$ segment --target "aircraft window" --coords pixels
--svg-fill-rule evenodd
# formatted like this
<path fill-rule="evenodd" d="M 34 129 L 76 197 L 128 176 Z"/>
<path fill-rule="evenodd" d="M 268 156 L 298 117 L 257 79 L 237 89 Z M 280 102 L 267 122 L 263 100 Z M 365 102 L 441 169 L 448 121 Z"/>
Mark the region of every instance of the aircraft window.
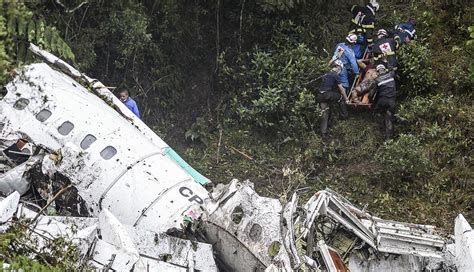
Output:
<path fill-rule="evenodd" d="M 108 160 L 114 156 L 117 152 L 117 151 L 114 147 L 110 146 L 106 146 L 100 153 L 101 157 L 106 160 Z"/>
<path fill-rule="evenodd" d="M 2 99 L 8 92 L 5 86 L 3 86 L 0 91 L 0 99 Z"/>
<path fill-rule="evenodd" d="M 89 148 L 96 140 L 97 138 L 94 136 L 90 134 L 89 134 L 84 137 L 85 138 L 81 141 L 80 146 L 81 148 L 85 150 Z"/>
<path fill-rule="evenodd" d="M 18 110 L 22 110 L 26 108 L 26 107 L 29 103 L 29 100 L 24 98 L 21 98 L 17 100 L 14 105 L 14 108 Z"/>
<path fill-rule="evenodd" d="M 231 214 L 231 219 L 235 224 L 239 224 L 242 220 L 243 214 L 243 210 L 240 206 L 236 206 L 238 207 L 235 207 Z"/>
<path fill-rule="evenodd" d="M 249 234 L 250 238 L 254 241 L 258 241 L 260 239 L 262 232 L 262 227 L 258 224 L 253 224 L 250 230 Z"/>
<path fill-rule="evenodd" d="M 270 245 L 268 249 L 268 255 L 271 257 L 273 257 L 277 255 L 280 250 L 281 246 L 281 243 L 277 241 L 273 241 Z"/>
<path fill-rule="evenodd" d="M 52 114 L 51 111 L 47 110 L 48 109 L 44 109 L 42 110 L 36 115 L 36 119 L 41 122 L 43 122 L 47 120 Z"/>
<path fill-rule="evenodd" d="M 65 121 L 58 129 L 58 131 L 60 134 L 65 136 L 69 134 L 72 130 L 74 128 L 74 124 L 68 121 Z"/>

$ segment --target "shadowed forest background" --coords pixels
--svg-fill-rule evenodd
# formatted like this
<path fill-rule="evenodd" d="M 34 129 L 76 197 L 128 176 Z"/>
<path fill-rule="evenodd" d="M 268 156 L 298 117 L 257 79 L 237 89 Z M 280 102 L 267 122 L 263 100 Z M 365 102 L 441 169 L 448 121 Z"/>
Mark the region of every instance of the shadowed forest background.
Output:
<path fill-rule="evenodd" d="M 333 189 L 381 217 L 451 228 L 457 213 L 463 213 L 469 222 L 474 222 L 474 172 L 472 143 L 474 135 L 473 85 L 474 81 L 474 5 L 472 1 L 379 1 L 381 7 L 376 16 L 376 28 L 389 29 L 410 17 L 416 17 L 418 40 L 403 47 L 399 55 L 400 65 L 397 77 L 398 93 L 398 113 L 395 139 L 384 141 L 381 131 L 382 119 L 369 110 L 351 110 L 349 120 L 340 121 L 334 113 L 329 139 L 323 140 L 318 133 L 320 111 L 316 97 L 319 77 L 328 69 L 327 63 L 337 42 L 343 40 L 349 28 L 351 6 L 364 1 L 282 0 L 143 1 L 125 0 L 76 0 L 10 1 L 2 0 L 0 16 L 0 80 L 7 80 L 12 69 L 31 60 L 25 48 L 27 41 L 32 41 L 68 60 L 83 72 L 100 80 L 108 86 L 127 88 L 140 107 L 144 121 L 193 166 L 216 183 L 227 183 L 233 178 L 250 179 L 262 195 L 287 199 L 296 188 L 308 195 L 326 187 Z"/>

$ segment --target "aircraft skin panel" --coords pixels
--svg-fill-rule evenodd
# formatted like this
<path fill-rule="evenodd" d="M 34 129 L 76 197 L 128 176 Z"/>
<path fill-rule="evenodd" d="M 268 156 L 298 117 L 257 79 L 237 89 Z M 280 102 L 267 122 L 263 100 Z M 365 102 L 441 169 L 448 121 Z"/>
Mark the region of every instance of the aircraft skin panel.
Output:
<path fill-rule="evenodd" d="M 179 185 L 186 181 L 186 186 L 194 192 L 202 192 L 201 186 L 193 181 L 176 165 L 171 162 L 162 155 L 155 155 L 139 163 L 132 168 L 123 176 L 117 182 L 105 195 L 101 203 L 102 208 L 106 208 L 122 219 L 123 223 L 133 225 L 143 213 L 144 209 L 150 209 L 151 204 L 159 197 L 164 197 L 164 194 L 170 193 L 169 189 Z M 186 209 L 195 202 L 188 202 L 186 197 L 180 194 L 175 194 L 175 198 L 171 200 L 170 207 L 171 211 Z M 155 218 L 155 225 L 161 223 L 165 223 L 166 218 L 162 217 L 162 219 Z M 203 200 L 207 198 L 207 193 L 204 189 L 204 193 L 199 193 L 199 198 Z M 163 209 L 162 202 L 151 208 Z M 122 208 L 127 205 L 127 209 Z"/>
<path fill-rule="evenodd" d="M 177 165 L 167 157 L 161 154 L 147 158 L 138 165 L 143 168 L 142 169 L 144 175 L 154 177 L 156 180 L 158 182 L 164 186 L 172 186 L 175 182 L 190 179 L 189 175 L 184 171 Z"/>
<path fill-rule="evenodd" d="M 67 76 L 53 70 L 45 64 L 33 64 L 27 68 L 26 77 L 36 78 L 35 83 L 41 83 L 33 88 L 30 83 L 19 78 L 7 86 L 8 93 L 4 99 L 5 107 L 12 107 L 20 97 L 30 100 L 28 106 L 23 110 L 14 109 L 5 111 L 8 115 L 10 122 L 16 129 L 24 132 L 34 140 L 36 144 L 41 144 L 54 150 L 58 149 L 67 142 L 72 142 L 79 146 L 84 134 L 91 133 L 99 139 L 103 139 L 117 146 L 124 145 L 120 153 L 125 158 L 129 155 L 132 161 L 141 154 L 147 153 L 152 149 L 161 150 L 144 136 L 140 134 L 115 111 L 94 95 L 90 93 L 83 87 L 77 83 L 73 83 L 72 79 L 62 81 L 56 79 L 59 75 L 62 80 Z M 28 114 L 36 115 L 42 109 L 44 104 L 48 104 L 52 111 L 51 117 L 46 121 L 48 129 L 47 135 L 51 137 L 45 137 L 44 126 L 40 121 L 31 118 Z M 61 135 L 58 131 L 58 127 L 65 121 L 70 121 L 75 125 L 68 135 Z M 123 138 L 132 139 L 140 144 L 133 145 L 123 144 Z M 84 115 L 80 113 L 95 112 L 97 115 Z M 51 81 L 56 82 L 51 85 Z"/>
<path fill-rule="evenodd" d="M 164 149 L 163 148 L 163 153 L 168 157 L 175 162 L 184 170 L 191 176 L 195 179 L 196 182 L 202 185 L 204 185 L 211 182 L 210 181 L 210 180 L 205 177 L 193 168 L 176 153 L 172 148 L 168 147 Z"/>
<path fill-rule="evenodd" d="M 184 216 L 190 220 L 196 220 L 202 213 L 200 206 L 204 204 L 204 201 L 208 194 L 206 190 L 195 182 L 191 180 L 187 180 L 176 184 L 175 186 L 169 188 L 158 197 L 156 202 L 153 203 L 143 214 L 134 225 L 147 229 L 153 226 L 153 230 L 159 232 L 166 232 L 168 229 L 173 228 L 181 229 Z"/>

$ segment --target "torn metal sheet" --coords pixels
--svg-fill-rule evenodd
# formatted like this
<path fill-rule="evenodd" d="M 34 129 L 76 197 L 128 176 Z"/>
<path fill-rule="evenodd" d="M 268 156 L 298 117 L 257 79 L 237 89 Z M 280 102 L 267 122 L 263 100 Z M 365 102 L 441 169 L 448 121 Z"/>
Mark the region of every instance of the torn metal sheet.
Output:
<path fill-rule="evenodd" d="M 328 202 L 327 204 L 328 198 L 326 192 L 320 191 L 311 197 L 308 201 L 304 206 L 307 215 L 303 223 L 302 235 L 306 238 L 311 228 L 317 217 L 321 215 L 327 215 L 327 208 Z"/>
<path fill-rule="evenodd" d="M 345 272 L 349 270 L 347 268 L 346 266 L 342 260 L 341 257 L 336 250 L 332 248 L 325 245 L 324 241 L 320 241 L 319 245 L 321 250 L 324 246 L 324 250 L 320 251 L 325 255 L 324 258 L 325 259 L 327 264 L 330 263 L 330 265 L 331 269 L 335 269 L 333 271 L 341 272 Z"/>
<path fill-rule="evenodd" d="M 118 271 L 148 271 L 158 269 L 157 271 L 191 271 L 195 269 L 203 271 L 218 271 L 213 258 L 211 245 L 202 243 L 184 240 L 164 234 L 160 234 L 131 226 L 122 225 L 115 216 L 105 209 L 100 213 L 99 218 L 91 218 L 48 216 L 40 215 L 19 204 L 20 195 L 16 192 L 0 201 L 0 212 L 2 223 L 9 221 L 9 224 L 13 224 L 12 218 L 16 214 L 16 220 L 22 220 L 31 227 L 28 231 L 32 237 L 31 248 L 42 248 L 46 246 L 48 241 L 62 237 L 75 243 L 80 251 L 82 262 L 87 262 L 97 269 L 112 269 Z M 36 220 L 31 222 L 27 220 Z"/>
<path fill-rule="evenodd" d="M 26 193 L 30 187 L 30 183 L 23 175 L 26 171 L 27 166 L 26 162 L 10 170 L 4 174 L 0 174 L 0 192 L 5 195 L 8 195 L 15 191 L 21 194 Z"/>
<path fill-rule="evenodd" d="M 20 197 L 20 195 L 18 192 L 14 192 L 11 194 L 6 198 L 0 201 L 0 223 L 4 223 L 11 219 L 16 212 L 18 205 Z"/>
<path fill-rule="evenodd" d="M 353 232 L 366 243 L 373 247 L 375 247 L 374 241 L 375 237 L 374 233 L 365 227 L 362 223 L 350 210 L 346 208 L 344 204 L 335 197 L 330 195 L 326 209 L 329 216 L 333 218 L 343 225 L 351 231 Z"/>
<path fill-rule="evenodd" d="M 388 272 L 411 271 L 415 272 L 432 271 L 450 271 L 449 268 L 441 266 L 431 267 L 431 269 L 427 269 L 427 260 L 418 258 L 418 257 L 411 255 L 396 255 L 390 254 L 382 255 L 376 258 L 369 259 L 364 256 L 361 256 L 357 254 L 352 254 L 349 259 L 348 267 L 349 271 L 356 271 L 377 272 L 381 271 Z"/>
<path fill-rule="evenodd" d="M 278 200 L 259 196 L 253 189 L 251 183 L 239 183 L 235 180 L 227 187 L 232 189 L 233 193 L 227 195 L 220 192 L 216 192 L 217 202 L 217 207 L 209 216 L 205 222 L 205 232 L 206 236 L 220 254 L 219 255 L 230 269 L 240 271 L 247 271 L 255 269 L 259 270 L 263 270 L 268 266 L 272 264 L 287 271 L 291 271 L 292 267 L 288 251 L 283 244 L 283 237 L 285 234 L 281 226 L 282 222 L 281 213 L 283 208 Z"/>
<path fill-rule="evenodd" d="M 455 255 L 457 267 L 459 271 L 471 271 L 474 267 L 474 232 L 472 228 L 463 216 L 464 215 L 459 214 L 455 221 L 455 227 L 454 231 L 455 239 Z"/>
<path fill-rule="evenodd" d="M 98 240 L 95 245 L 93 259 L 89 261 L 89 264 L 97 270 L 104 271 L 138 271 L 142 272 L 149 271 L 156 271 L 185 272 L 189 270 L 185 267 L 181 267 L 161 261 L 156 260 L 144 257 L 137 259 L 133 256 L 130 256 L 127 252 L 120 248 L 118 248 L 102 240 Z"/>
<path fill-rule="evenodd" d="M 377 248 L 380 252 L 384 252 L 407 255 L 413 255 L 425 257 L 441 258 L 443 254 L 443 250 L 445 245 L 445 240 L 440 236 L 435 234 L 433 226 L 420 225 L 380 220 L 375 220 L 375 227 L 377 235 Z"/>
<path fill-rule="evenodd" d="M 300 217 L 294 218 L 297 208 L 298 198 L 296 193 L 294 193 L 291 200 L 285 206 L 283 210 L 282 217 L 283 222 L 282 226 L 282 230 L 284 245 L 286 250 L 289 254 L 293 269 L 299 268 L 302 264 L 302 261 L 300 257 L 300 252 L 298 252 L 297 245 L 296 236 L 295 232 L 297 229 L 296 225 L 297 225 Z"/>
<path fill-rule="evenodd" d="M 129 226 L 125 226 L 126 229 L 129 235 L 132 239 L 141 256 L 145 256 L 159 260 L 166 260 L 166 262 L 180 266 L 185 267 L 191 262 L 192 262 L 195 269 L 201 271 L 218 271 L 214 258 L 212 245 L 196 241 L 192 241 L 174 237 L 164 233 L 158 233 L 140 228 Z"/>
<path fill-rule="evenodd" d="M 8 195 L 15 191 L 16 191 L 22 195 L 27 192 L 30 187 L 30 182 L 26 176 L 25 173 L 39 161 L 42 159 L 42 156 L 33 156 L 23 163 L 11 169 L 3 174 L 0 174 L 0 192 L 5 195 Z"/>

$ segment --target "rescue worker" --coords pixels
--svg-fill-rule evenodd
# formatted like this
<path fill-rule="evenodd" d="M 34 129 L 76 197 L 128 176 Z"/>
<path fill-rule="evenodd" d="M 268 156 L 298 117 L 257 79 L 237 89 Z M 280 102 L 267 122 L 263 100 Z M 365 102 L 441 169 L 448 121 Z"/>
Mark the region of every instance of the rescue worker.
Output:
<path fill-rule="evenodd" d="M 371 100 L 375 102 L 374 110 L 378 113 L 382 113 L 384 117 L 384 125 L 385 129 L 384 134 L 385 138 L 388 139 L 392 138 L 393 134 L 393 118 L 395 113 L 396 101 L 396 86 L 394 76 L 394 72 L 387 69 L 383 64 L 379 64 L 376 68 L 378 76 L 375 80 L 365 85 L 356 88 L 357 94 L 358 96 L 362 96 L 369 91 L 369 96 Z"/>
<path fill-rule="evenodd" d="M 320 103 L 320 107 L 322 112 L 322 118 L 320 127 L 322 136 L 323 135 L 324 137 L 327 133 L 327 129 L 330 116 L 330 103 L 335 102 L 339 104 L 341 112 L 341 116 L 344 120 L 348 117 L 348 113 L 346 105 L 349 101 L 344 88 L 341 83 L 339 75 L 344 69 L 344 64 L 340 60 L 336 60 L 332 62 L 332 69 L 322 77 L 322 80 L 319 89 L 319 94 L 318 98 Z"/>
<path fill-rule="evenodd" d="M 132 111 L 137 117 L 140 117 L 140 115 L 138 107 L 136 102 L 129 96 L 129 92 L 127 90 L 123 89 L 119 91 L 119 99 L 120 99 L 122 103 L 124 103 L 126 107 Z"/>
<path fill-rule="evenodd" d="M 340 60 L 342 62 L 343 66 L 342 70 L 339 74 L 339 81 L 346 90 L 346 93 L 350 89 L 349 79 L 349 75 L 353 73 L 355 75 L 359 74 L 359 68 L 352 47 L 355 43 L 358 37 L 354 34 L 350 34 L 346 37 L 346 41 L 341 43 L 337 44 L 332 59 L 330 60 L 330 64 L 336 60 Z"/>
<path fill-rule="evenodd" d="M 377 39 L 374 43 L 372 49 L 373 57 L 376 65 L 380 64 L 384 64 L 387 68 L 391 70 L 395 70 L 397 66 L 397 61 L 396 50 L 398 50 L 399 44 L 397 40 L 388 36 L 388 32 L 384 29 L 380 29 L 377 33 Z"/>
<path fill-rule="evenodd" d="M 368 5 L 364 6 L 360 6 L 356 5 L 352 6 L 351 10 L 352 16 L 351 25 L 349 33 L 357 35 L 357 43 L 354 49 L 356 56 L 359 59 L 363 57 L 364 52 L 367 45 L 373 43 L 373 37 L 375 18 L 375 14 L 379 8 L 379 4 L 375 0 L 371 0 Z"/>
<path fill-rule="evenodd" d="M 401 23 L 395 26 L 395 37 L 398 38 L 400 45 L 402 45 L 411 41 L 412 40 L 416 39 L 416 35 L 415 24 L 416 22 L 414 18 L 410 18 L 405 22 Z"/>

